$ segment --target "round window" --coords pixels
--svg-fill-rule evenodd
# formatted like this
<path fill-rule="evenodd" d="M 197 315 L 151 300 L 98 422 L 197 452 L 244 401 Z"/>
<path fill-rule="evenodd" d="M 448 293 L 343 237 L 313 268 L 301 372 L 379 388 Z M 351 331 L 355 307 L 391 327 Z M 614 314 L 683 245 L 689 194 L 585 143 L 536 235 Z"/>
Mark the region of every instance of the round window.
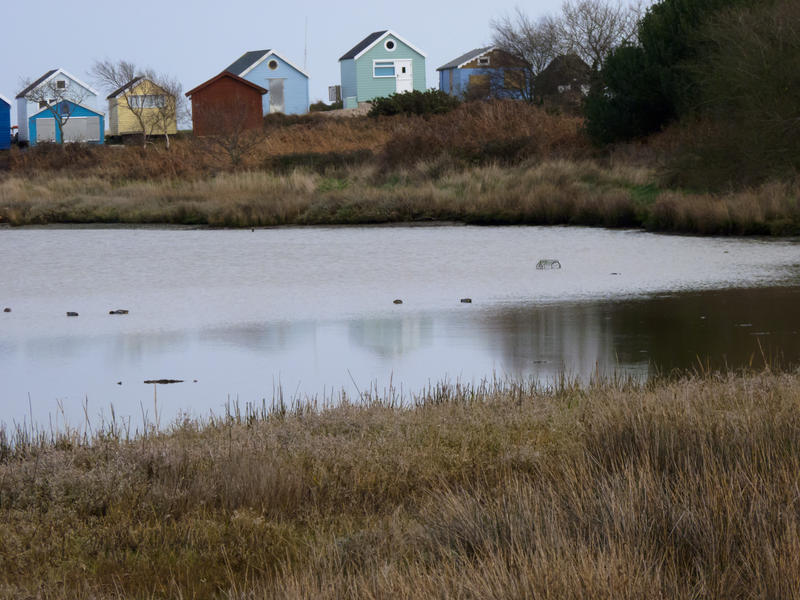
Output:
<path fill-rule="evenodd" d="M 394 51 L 396 47 L 396 44 L 394 40 L 390 39 L 385 42 L 385 48 L 389 51 Z"/>
<path fill-rule="evenodd" d="M 276 70 L 278 67 L 278 63 L 277 61 L 273 59 L 268 62 L 268 66 L 270 70 Z"/>

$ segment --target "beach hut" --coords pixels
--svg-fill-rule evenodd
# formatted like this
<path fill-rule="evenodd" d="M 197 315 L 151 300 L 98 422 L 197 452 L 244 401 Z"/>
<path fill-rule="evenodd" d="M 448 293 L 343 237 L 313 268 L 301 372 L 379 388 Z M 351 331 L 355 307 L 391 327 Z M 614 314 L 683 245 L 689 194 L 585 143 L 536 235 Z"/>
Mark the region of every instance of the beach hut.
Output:
<path fill-rule="evenodd" d="M 263 123 L 262 98 L 269 90 L 227 71 L 223 72 L 187 92 L 186 96 L 191 99 L 193 128 L 195 136 L 226 134 L 244 130 L 260 128 Z"/>
<path fill-rule="evenodd" d="M 426 91 L 425 53 L 392 31 L 383 30 L 372 33 L 352 48 L 339 59 L 341 76 L 341 94 L 345 108 L 355 108 L 361 102 L 367 102 L 375 98 L 414 90 Z"/>
<path fill-rule="evenodd" d="M 439 89 L 447 94 L 466 99 L 484 99 L 489 97 L 517 99 L 526 99 L 530 90 L 527 63 L 496 47 L 491 46 L 475 49 L 463 54 L 438 68 L 439 78 Z"/>
<path fill-rule="evenodd" d="M 63 69 L 59 68 L 48 71 L 30 84 L 17 94 L 16 99 L 20 141 L 34 140 L 28 129 L 29 117 L 38 113 L 49 105 L 53 105 L 63 101 L 68 101 L 79 105 L 93 111 L 97 109 L 98 92 L 90 86 Z"/>
<path fill-rule="evenodd" d="M 269 113 L 303 114 L 308 112 L 309 104 L 309 77 L 307 73 L 274 50 L 269 50 L 248 51 L 233 63 L 227 67 L 226 71 L 230 72 L 267 90 L 269 93 L 263 96 L 263 102 L 262 111 L 265 115 Z"/>
<path fill-rule="evenodd" d="M 11 122 L 10 118 L 11 102 L 4 96 L 0 94 L 0 150 L 8 149 L 10 147 L 11 135 Z"/>
<path fill-rule="evenodd" d="M 161 87 L 145 77 L 137 77 L 113 92 L 108 96 L 109 136 L 149 135 L 172 135 L 177 133 L 177 125 L 175 105 L 176 99 Z"/>
<path fill-rule="evenodd" d="M 105 127 L 103 114 L 85 106 L 67 100 L 63 100 L 55 104 L 47 106 L 29 118 L 27 123 L 30 146 L 43 142 L 83 142 L 100 144 L 104 143 L 104 135 Z"/>

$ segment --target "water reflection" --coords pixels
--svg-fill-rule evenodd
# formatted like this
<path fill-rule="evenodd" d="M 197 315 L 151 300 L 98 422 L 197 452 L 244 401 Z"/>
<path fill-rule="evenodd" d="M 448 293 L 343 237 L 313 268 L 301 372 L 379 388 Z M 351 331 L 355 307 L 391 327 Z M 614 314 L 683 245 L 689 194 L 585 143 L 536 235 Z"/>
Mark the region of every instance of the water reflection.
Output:
<path fill-rule="evenodd" d="M 395 359 L 424 347 L 429 347 L 433 345 L 434 337 L 434 319 L 429 316 L 414 315 L 394 318 L 368 319 L 353 321 L 348 326 L 350 344 L 367 349 L 384 359 Z"/>
<path fill-rule="evenodd" d="M 657 296 L 643 299 L 519 307 L 487 314 L 482 329 L 488 334 L 490 345 L 498 347 L 505 363 L 517 374 L 569 371 L 585 379 L 596 370 L 606 374 L 615 372 L 651 375 L 678 370 L 708 368 L 717 369 L 762 366 L 765 362 L 790 366 L 800 364 L 800 312 L 796 308 L 800 299 L 800 288 L 769 288 L 764 289 L 724 290 Z"/>

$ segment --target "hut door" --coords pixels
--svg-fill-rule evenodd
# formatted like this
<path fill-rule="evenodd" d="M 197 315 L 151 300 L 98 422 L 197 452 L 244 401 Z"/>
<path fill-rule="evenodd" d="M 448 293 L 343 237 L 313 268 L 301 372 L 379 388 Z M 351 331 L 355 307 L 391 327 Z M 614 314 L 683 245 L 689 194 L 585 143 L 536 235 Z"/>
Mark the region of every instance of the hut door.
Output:
<path fill-rule="evenodd" d="M 408 59 L 399 59 L 395 61 L 396 83 L 396 92 L 400 93 L 414 90 L 413 89 L 412 60 Z"/>
<path fill-rule="evenodd" d="M 269 79 L 269 93 L 270 113 L 285 113 L 284 87 L 284 79 Z"/>

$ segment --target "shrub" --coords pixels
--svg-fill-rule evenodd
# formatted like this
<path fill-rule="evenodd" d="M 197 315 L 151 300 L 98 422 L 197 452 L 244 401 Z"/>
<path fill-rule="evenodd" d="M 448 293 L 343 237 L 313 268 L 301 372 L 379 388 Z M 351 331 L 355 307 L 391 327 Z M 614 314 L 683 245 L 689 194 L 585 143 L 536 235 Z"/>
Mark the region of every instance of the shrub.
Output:
<path fill-rule="evenodd" d="M 341 101 L 334 102 L 330 104 L 326 104 L 325 102 L 320 100 L 319 102 L 313 103 L 309 106 L 309 112 L 323 112 L 341 109 L 343 108 L 343 102 Z"/>
<path fill-rule="evenodd" d="M 400 114 L 413 115 L 443 114 L 451 111 L 460 105 L 460 100 L 441 91 L 432 89 L 424 92 L 414 91 L 393 94 L 373 100 L 369 116 L 375 117 L 380 116 L 391 116 Z"/>

